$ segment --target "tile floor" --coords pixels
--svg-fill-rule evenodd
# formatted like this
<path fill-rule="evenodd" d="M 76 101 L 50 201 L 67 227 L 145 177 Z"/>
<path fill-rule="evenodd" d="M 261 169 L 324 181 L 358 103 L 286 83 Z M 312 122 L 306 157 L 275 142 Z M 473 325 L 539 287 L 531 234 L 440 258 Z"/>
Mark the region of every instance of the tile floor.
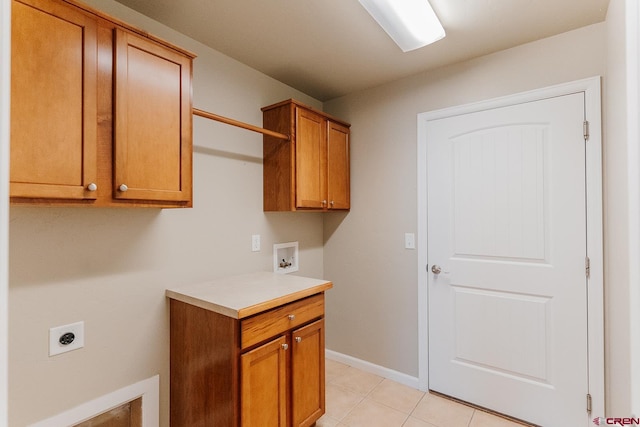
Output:
<path fill-rule="evenodd" d="M 426 393 L 384 378 L 360 370 L 338 362 L 326 359 L 326 414 L 317 422 L 316 427 L 481 427 L 522 427 L 522 425 L 493 415 L 430 393 Z"/>

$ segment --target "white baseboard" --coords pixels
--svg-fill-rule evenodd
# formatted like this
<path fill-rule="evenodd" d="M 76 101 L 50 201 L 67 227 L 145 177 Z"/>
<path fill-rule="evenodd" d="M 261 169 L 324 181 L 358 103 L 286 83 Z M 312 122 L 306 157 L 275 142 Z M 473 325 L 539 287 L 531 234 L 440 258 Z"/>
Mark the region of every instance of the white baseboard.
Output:
<path fill-rule="evenodd" d="M 325 349 L 325 357 L 328 359 L 343 363 L 366 372 L 374 374 L 397 382 L 416 389 L 420 389 L 419 384 L 419 379 L 415 377 L 381 366 L 372 363 L 367 361 L 327 349 Z"/>

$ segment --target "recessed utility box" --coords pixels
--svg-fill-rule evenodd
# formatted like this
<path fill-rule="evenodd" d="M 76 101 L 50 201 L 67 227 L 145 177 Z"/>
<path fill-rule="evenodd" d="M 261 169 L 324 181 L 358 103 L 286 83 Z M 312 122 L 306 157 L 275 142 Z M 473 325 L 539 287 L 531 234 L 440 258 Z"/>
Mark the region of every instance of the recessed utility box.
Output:
<path fill-rule="evenodd" d="M 298 271 L 298 242 L 279 243 L 274 245 L 273 247 L 274 261 L 274 272 L 284 274 Z"/>

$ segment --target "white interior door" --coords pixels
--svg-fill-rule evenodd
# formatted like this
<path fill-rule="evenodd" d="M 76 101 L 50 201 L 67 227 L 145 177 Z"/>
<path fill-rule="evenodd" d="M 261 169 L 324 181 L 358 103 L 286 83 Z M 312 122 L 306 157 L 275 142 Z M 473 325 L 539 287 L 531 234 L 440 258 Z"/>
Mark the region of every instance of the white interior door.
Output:
<path fill-rule="evenodd" d="M 583 133 L 585 101 L 583 92 L 434 120 L 427 123 L 427 196 L 429 352 L 429 389 L 546 427 L 583 425 L 587 416 L 586 397 L 588 392 L 586 239 L 585 144 Z M 441 268 L 440 274 L 431 272 L 433 264 Z"/>

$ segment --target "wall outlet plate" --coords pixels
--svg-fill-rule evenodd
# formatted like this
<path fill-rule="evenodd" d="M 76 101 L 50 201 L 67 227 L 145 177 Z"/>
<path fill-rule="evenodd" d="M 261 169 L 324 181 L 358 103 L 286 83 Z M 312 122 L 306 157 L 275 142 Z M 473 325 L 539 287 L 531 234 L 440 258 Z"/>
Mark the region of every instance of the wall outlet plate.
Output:
<path fill-rule="evenodd" d="M 84 322 L 81 322 L 55 327 L 49 329 L 49 357 L 74 350 L 84 347 Z"/>

